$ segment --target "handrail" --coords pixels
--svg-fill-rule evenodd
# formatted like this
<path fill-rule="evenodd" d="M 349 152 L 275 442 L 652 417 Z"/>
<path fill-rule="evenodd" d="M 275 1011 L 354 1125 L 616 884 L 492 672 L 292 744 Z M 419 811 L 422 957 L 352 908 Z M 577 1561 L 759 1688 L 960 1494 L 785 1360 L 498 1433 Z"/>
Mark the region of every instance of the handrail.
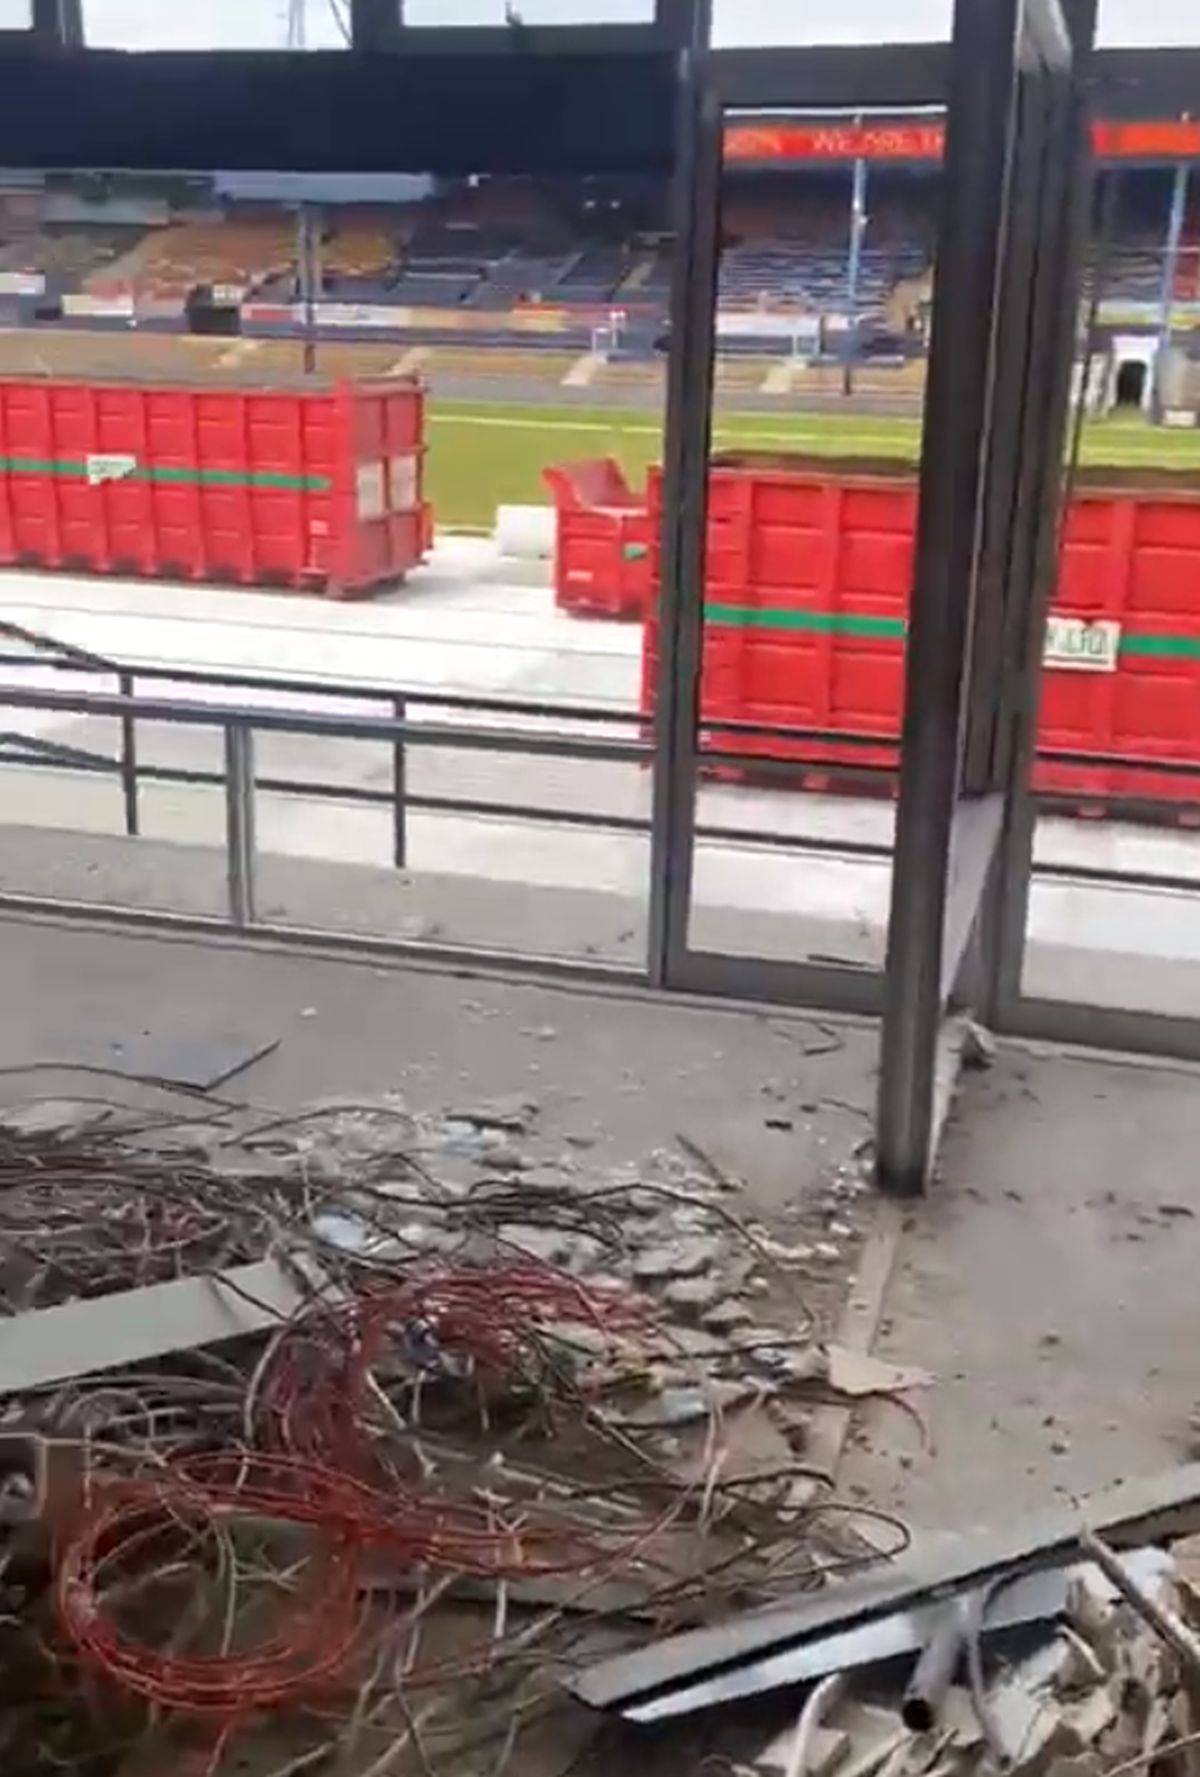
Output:
<path fill-rule="evenodd" d="M 125 717 L 192 727 L 243 727 L 261 731 L 347 739 L 406 740 L 417 745 L 628 761 L 649 757 L 649 740 L 581 737 L 535 731 L 422 723 L 381 716 L 335 716 L 316 711 L 288 711 L 243 704 L 216 704 L 118 694 L 30 690 L 0 681 L 0 706 L 47 710 L 67 714 Z M 626 714 L 626 723 L 636 724 L 637 716 Z"/>
<path fill-rule="evenodd" d="M 333 800 L 392 809 L 394 865 L 407 865 L 407 815 L 416 811 L 639 834 L 650 833 L 650 818 L 576 806 L 561 808 L 411 792 L 407 780 L 407 746 L 646 764 L 654 755 L 648 725 L 642 712 L 591 709 L 416 691 L 280 680 L 261 675 L 227 675 L 199 669 L 137 668 L 84 655 L 85 670 L 115 675 L 119 692 L 60 691 L 0 682 L 0 706 L 117 718 L 123 738 L 118 756 L 13 731 L 0 734 L 0 762 L 40 769 L 120 775 L 128 836 L 139 833 L 139 786 L 146 782 L 223 787 L 226 801 L 226 849 L 230 920 L 238 930 L 255 925 L 255 793 Z M 253 740 L 257 731 L 388 742 L 393 752 L 391 787 L 256 775 Z M 136 695 L 141 677 L 242 690 L 308 691 L 318 696 L 387 702 L 392 714 L 330 714 L 312 710 L 279 710 L 235 701 L 207 702 Z M 226 739 L 223 771 L 140 764 L 137 754 L 138 719 L 221 731 Z M 696 823 L 697 840 L 871 861 L 887 860 L 891 847 L 885 843 Z M 572 721 L 581 714 L 634 729 L 634 739 L 468 723 L 411 721 L 409 701 L 462 711 L 477 709 Z M 883 737 L 716 720 L 701 724 L 701 736 L 740 735 L 824 744 L 898 745 Z M 1189 878 L 1102 870 L 1085 866 L 1045 865 L 1036 872 L 1043 877 L 1191 890 L 1200 885 Z M 1046 749 L 1041 758 L 1068 763 L 1200 776 L 1200 763 Z M 704 745 L 702 764 L 730 763 L 770 778 L 800 768 L 823 769 L 827 761 L 800 761 L 781 753 L 736 753 Z M 837 768 L 863 779 L 886 768 L 839 762 Z M 7 622 L 0 629 L 9 634 L 29 633 Z"/>
<path fill-rule="evenodd" d="M 101 671 L 117 675 L 121 670 L 116 663 L 104 657 L 47 634 L 7 620 L 0 620 L 0 636 L 8 636 L 24 642 L 31 647 L 53 653 L 84 670 Z M 15 657 L 18 664 L 32 664 L 26 656 Z M 56 661 L 38 661 L 39 665 L 55 665 Z"/>

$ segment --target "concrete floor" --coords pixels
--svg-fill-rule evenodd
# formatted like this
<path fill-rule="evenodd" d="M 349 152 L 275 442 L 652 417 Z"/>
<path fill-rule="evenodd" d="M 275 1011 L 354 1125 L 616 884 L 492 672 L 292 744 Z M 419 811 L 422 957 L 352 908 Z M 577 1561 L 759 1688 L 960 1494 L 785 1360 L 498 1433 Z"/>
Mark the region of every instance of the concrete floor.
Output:
<path fill-rule="evenodd" d="M 253 1044 L 279 1040 L 273 1052 L 222 1088 L 222 1095 L 285 1111 L 303 1108 L 334 1094 L 360 1098 L 397 1090 L 414 1110 L 430 1112 L 519 1092 L 539 1100 L 538 1140 L 560 1156 L 569 1133 L 578 1137 L 589 1169 L 642 1162 L 684 1134 L 746 1184 L 748 1205 L 772 1211 L 800 1201 L 834 1169 L 848 1165 L 868 1129 L 877 1045 L 868 1024 L 716 1007 L 605 991 L 542 985 L 183 939 L 120 934 L 97 928 L 0 917 L 0 971 L 7 1015 L 0 1015 L 0 1099 L 10 1103 L 39 1091 L 67 1091 L 61 1070 L 30 1066 L 59 1060 L 83 1039 L 144 1032 L 190 1039 L 236 1032 Z"/>
<path fill-rule="evenodd" d="M 992 1073 L 967 1080 L 945 1141 L 941 1182 L 907 1218 L 876 1347 L 883 1354 L 926 1366 L 938 1377 L 928 1403 L 928 1448 L 913 1421 L 892 1409 L 873 1411 L 846 1455 L 846 1481 L 927 1526 L 996 1522 L 1063 1497 L 1076 1498 L 1118 1479 L 1161 1470 L 1196 1454 L 1200 1425 L 1191 1423 L 1200 1395 L 1196 1358 L 1200 1265 L 1200 1198 L 1195 1161 L 1200 1139 L 1200 1075 L 1192 1071 L 1085 1057 L 1004 1051 Z"/>
<path fill-rule="evenodd" d="M 1195 1437 L 1189 1423 L 1199 1393 L 1194 1356 L 1200 1250 L 1200 1195 L 1193 1180 L 1200 1135 L 1200 1078 L 1187 1070 L 1005 1049 L 991 1074 L 969 1078 L 957 1104 L 936 1191 L 904 1217 L 876 1349 L 934 1371 L 925 1448 L 913 1418 L 887 1406 L 869 1413 L 843 1464 L 843 1484 L 928 1526 L 995 1520 L 1183 1459 Z M 397 1088 L 416 1109 L 444 1109 L 458 1100 L 521 1091 L 538 1097 L 546 1154 L 561 1153 L 568 1136 L 584 1137 L 589 1168 L 643 1162 L 684 1133 L 745 1181 L 747 1207 L 804 1218 L 822 1181 L 850 1162 L 870 1125 L 876 1042 L 871 1026 L 362 963 L 12 919 L 0 919 L 0 970 L 8 1016 L 0 1019 L 0 1099 L 111 1088 L 29 1065 L 57 1060 L 80 1040 L 151 1032 L 189 1037 L 236 1032 L 251 1040 L 280 1039 L 276 1051 L 223 1089 L 227 1095 L 288 1109 L 334 1094 L 366 1095 Z"/>

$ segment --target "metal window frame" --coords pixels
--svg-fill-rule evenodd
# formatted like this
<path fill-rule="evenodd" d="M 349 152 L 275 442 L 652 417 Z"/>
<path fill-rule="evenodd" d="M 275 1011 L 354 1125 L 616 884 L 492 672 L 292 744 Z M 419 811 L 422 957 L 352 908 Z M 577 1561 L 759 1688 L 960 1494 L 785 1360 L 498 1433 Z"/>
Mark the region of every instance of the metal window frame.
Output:
<path fill-rule="evenodd" d="M 55 48 L 72 49 L 82 48 L 84 41 L 84 24 L 82 0 L 31 0 L 31 15 L 30 34 L 36 42 Z"/>
<path fill-rule="evenodd" d="M 95 49 L 64 52 L 27 33 L 0 33 L 0 77 L 6 96 L 0 115 L 0 164 L 15 168 L 211 174 L 217 166 L 232 172 L 426 172 L 453 177 L 475 173 L 554 175 L 651 174 L 669 178 L 673 168 L 679 53 L 645 28 L 639 45 L 600 52 L 568 39 L 538 53 L 501 55 L 470 52 L 417 54 L 283 51 L 126 52 Z M 311 129 L 312 116 L 322 116 L 322 130 Z"/>
<path fill-rule="evenodd" d="M 1000 1034 L 1195 1062 L 1200 1060 L 1200 1019 L 1136 1008 L 1095 1005 L 1025 993 L 1023 983 L 1030 904 L 1036 874 L 1033 852 L 1038 811 L 1032 788 L 1042 672 L 1042 637 L 1061 550 L 1061 527 L 1046 522 L 1041 529 L 1027 634 L 1014 639 L 1023 694 L 1014 716 L 1007 819 L 993 894 L 992 970 L 986 985 L 985 1014 Z M 1060 296 L 1053 347 L 1056 380 L 1052 398 L 1056 409 L 1067 410 L 1077 331 L 1077 293 L 1092 207 L 1090 126 L 1095 108 L 1094 90 L 1078 83 L 1071 122 L 1077 177 L 1065 215 L 1061 244 Z M 1065 0 L 1075 39 L 1094 29 L 1096 0 Z M 1149 69 L 1149 52 L 1120 52 L 1132 71 Z M 1063 480 L 1060 465 L 1048 464 L 1042 490 L 1052 475 Z M 1114 52 L 1095 58 L 1103 72 Z M 1182 54 L 1195 67 L 1195 51 Z M 1180 886 L 1163 880 L 1164 891 Z"/>
<path fill-rule="evenodd" d="M 419 26 L 403 21 L 403 0 L 351 0 L 352 35 L 355 8 L 376 20 L 370 41 L 363 35 L 363 47 L 388 47 L 410 54 L 474 52 L 496 55 L 519 53 L 604 52 L 645 49 L 653 44 L 673 49 L 703 48 L 709 44 L 711 24 L 711 0 L 654 0 L 653 15 L 641 24 L 572 23 L 507 26 Z M 386 22 L 377 22 L 380 14 L 388 14 Z M 520 15 L 519 0 L 514 10 Z"/>
<path fill-rule="evenodd" d="M 923 1190 L 931 1179 L 961 1060 L 965 1013 L 992 1002 L 1010 911 L 1004 895 L 1021 860 L 1011 841 L 1017 805 L 1027 799 L 1032 752 L 1012 739 L 1028 722 L 1053 552 L 1049 540 L 1057 535 L 1071 347 L 1064 320 L 1076 312 L 1079 261 L 1069 222 L 1078 200 L 1083 80 L 1094 30 L 1094 7 L 1082 0 L 1068 27 L 1056 0 L 1010 0 L 983 8 L 958 0 L 952 55 L 943 212 L 925 412 L 916 566 L 906 661 L 906 691 L 877 1113 L 877 1178 L 883 1188 L 904 1196 Z"/>

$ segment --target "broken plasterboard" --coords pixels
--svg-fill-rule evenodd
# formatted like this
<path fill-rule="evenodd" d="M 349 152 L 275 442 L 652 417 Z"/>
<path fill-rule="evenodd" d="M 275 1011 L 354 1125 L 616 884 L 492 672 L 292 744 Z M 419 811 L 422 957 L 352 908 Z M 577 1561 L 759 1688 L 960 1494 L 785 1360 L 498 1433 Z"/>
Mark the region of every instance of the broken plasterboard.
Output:
<path fill-rule="evenodd" d="M 267 1331 L 296 1317 L 318 1293 L 323 1282 L 318 1275 L 306 1289 L 297 1270 L 286 1270 L 277 1260 L 267 1259 L 212 1276 L 182 1279 L 21 1314 L 0 1323 L 0 1396 L 27 1392 L 73 1378 L 141 1362 L 166 1354 Z"/>

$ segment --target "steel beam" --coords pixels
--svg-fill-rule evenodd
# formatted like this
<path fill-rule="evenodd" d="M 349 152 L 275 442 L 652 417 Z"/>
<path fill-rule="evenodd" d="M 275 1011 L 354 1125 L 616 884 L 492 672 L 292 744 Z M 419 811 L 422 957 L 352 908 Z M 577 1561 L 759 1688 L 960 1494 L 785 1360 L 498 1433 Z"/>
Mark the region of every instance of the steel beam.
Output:
<path fill-rule="evenodd" d="M 1012 114 L 1015 106 L 1017 0 L 979 7 L 970 0 L 958 0 L 955 14 L 939 257 L 925 407 L 915 570 L 907 651 L 905 706 L 881 1054 L 877 1144 L 879 1183 L 905 1195 L 924 1189 L 932 1153 L 938 1028 L 943 1008 L 943 967 L 948 879 L 960 769 L 964 683 L 978 564 L 984 456 L 990 419 L 993 327 L 1002 251 Z"/>
<path fill-rule="evenodd" d="M 674 208 L 676 250 L 672 282 L 662 510 L 661 584 L 658 607 L 659 659 L 655 709 L 648 959 L 649 979 L 660 986 L 677 977 L 686 952 L 693 856 L 700 676 L 703 640 L 703 600 L 718 263 L 721 154 L 721 112 L 709 79 L 706 58 L 689 56 L 680 103 Z"/>
<path fill-rule="evenodd" d="M 351 47 L 358 52 L 372 52 L 396 46 L 402 25 L 401 0 L 349 0 L 349 12 Z"/>
<path fill-rule="evenodd" d="M 80 48 L 85 43 L 81 0 L 31 0 L 31 28 L 34 38 L 47 45 L 60 48 Z"/>
<path fill-rule="evenodd" d="M 1021 987 L 1030 892 L 1036 808 L 1031 785 L 1036 750 L 1045 622 L 1061 556 L 1061 516 L 1059 508 L 1064 476 L 1061 452 L 1046 454 L 1026 471 L 1037 478 L 1027 484 L 1029 496 L 1042 501 L 1030 592 L 1022 623 L 1014 627 L 1006 648 L 1015 685 L 1006 771 L 1008 804 L 1001 856 L 989 911 L 990 971 L 984 1015 L 999 1030 L 1029 1029 L 1033 1011 L 1023 1012 Z M 1064 432 L 1077 339 L 1081 271 L 1089 225 L 1092 99 L 1089 79 L 1098 0 L 1067 0 L 1066 14 L 1076 56 L 1069 111 L 1064 126 L 1070 175 L 1060 197 L 1059 216 L 1049 218 L 1046 345 L 1049 368 L 1045 422 L 1049 432 Z M 1072 1020 L 1064 1019 L 1063 1033 L 1066 1038 Z"/>
<path fill-rule="evenodd" d="M 714 55 L 714 77 L 723 103 L 729 108 L 839 110 L 922 109 L 946 104 L 949 87 L 949 46 L 941 43 L 857 47 L 824 45 L 717 51 Z"/>
<path fill-rule="evenodd" d="M 674 156 L 677 58 L 669 48 L 648 46 L 644 29 L 638 42 L 619 52 L 497 56 L 482 54 L 351 54 L 343 52 L 123 52 L 89 50 L 66 56 L 31 42 L 29 33 L 0 34 L 0 76 L 6 98 L 0 110 L 0 166 L 49 170 L 213 171 L 428 172 L 451 176 L 482 172 L 524 174 L 669 174 Z"/>

